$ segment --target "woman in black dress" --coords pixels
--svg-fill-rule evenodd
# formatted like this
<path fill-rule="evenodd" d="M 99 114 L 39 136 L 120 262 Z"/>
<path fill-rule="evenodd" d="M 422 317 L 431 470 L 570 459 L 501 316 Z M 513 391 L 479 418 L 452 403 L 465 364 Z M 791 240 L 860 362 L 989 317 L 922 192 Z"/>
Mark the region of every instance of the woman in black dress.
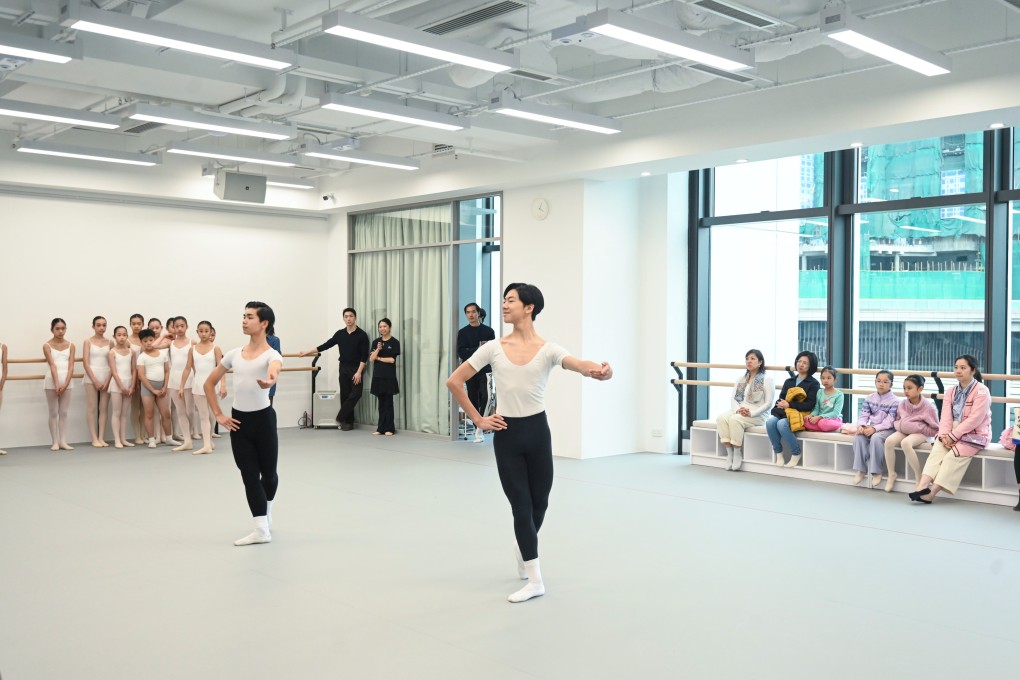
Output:
<path fill-rule="evenodd" d="M 390 334 L 392 325 L 388 318 L 383 318 L 378 323 L 379 336 L 372 343 L 373 350 L 369 358 L 374 367 L 370 392 L 378 398 L 379 417 L 377 430 L 372 434 L 392 436 L 396 430 L 394 419 L 394 396 L 400 392 L 397 378 L 396 361 L 400 353 L 400 342 Z"/>

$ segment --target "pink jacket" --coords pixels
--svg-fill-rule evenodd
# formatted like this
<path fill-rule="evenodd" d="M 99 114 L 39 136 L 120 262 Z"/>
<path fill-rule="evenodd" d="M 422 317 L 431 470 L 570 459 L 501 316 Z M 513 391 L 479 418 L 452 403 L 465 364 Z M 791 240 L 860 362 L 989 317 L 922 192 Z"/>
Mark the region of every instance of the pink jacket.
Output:
<path fill-rule="evenodd" d="M 984 384 L 976 382 L 970 392 L 964 406 L 960 424 L 954 428 L 952 407 L 953 399 L 958 387 L 951 387 L 947 392 L 943 401 L 940 425 L 938 436 L 949 435 L 955 440 L 954 449 L 958 455 L 968 457 L 972 456 L 984 449 L 991 438 L 991 429 L 990 392 Z"/>

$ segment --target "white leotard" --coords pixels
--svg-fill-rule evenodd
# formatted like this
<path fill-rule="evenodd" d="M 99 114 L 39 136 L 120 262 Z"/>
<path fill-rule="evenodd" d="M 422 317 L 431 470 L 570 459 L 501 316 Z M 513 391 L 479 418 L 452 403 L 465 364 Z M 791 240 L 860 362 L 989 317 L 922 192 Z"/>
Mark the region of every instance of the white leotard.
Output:
<path fill-rule="evenodd" d="M 271 361 L 282 361 L 282 356 L 272 348 L 267 349 L 257 357 L 251 360 L 244 360 L 242 353 L 242 348 L 236 348 L 224 355 L 221 361 L 222 366 L 228 370 L 233 369 L 233 386 L 234 392 L 233 409 L 246 412 L 258 411 L 270 407 L 269 390 L 258 385 L 256 381 L 260 379 L 264 380 L 268 374 L 269 365 Z"/>
<path fill-rule="evenodd" d="M 135 354 L 133 350 L 126 355 L 121 355 L 115 351 L 111 350 L 114 354 L 117 374 L 126 386 L 130 386 L 131 376 L 131 368 L 132 364 L 135 360 Z M 109 392 L 113 393 L 122 393 L 115 379 L 110 382 Z"/>
<path fill-rule="evenodd" d="M 215 349 L 215 345 L 205 354 L 200 353 L 195 345 L 193 349 L 194 379 L 193 390 L 200 395 L 204 395 L 204 386 L 207 379 L 216 366 Z"/>
<path fill-rule="evenodd" d="M 96 379 L 103 383 L 109 378 L 111 373 L 108 362 L 108 355 L 112 345 L 108 345 L 105 347 L 100 347 L 94 344 L 90 341 L 85 341 L 89 348 L 89 353 L 90 367 Z M 84 374 L 82 382 L 83 385 L 92 383 L 87 374 Z"/>
<path fill-rule="evenodd" d="M 181 381 L 188 359 L 188 355 L 191 345 L 180 348 L 171 343 L 169 350 L 170 369 L 168 380 L 168 387 L 171 389 L 177 389 L 181 387 Z M 193 374 L 189 374 L 188 380 L 184 386 L 185 389 L 191 389 L 193 384 Z"/>
<path fill-rule="evenodd" d="M 51 357 L 56 367 L 57 373 L 57 379 L 62 386 L 67 378 L 69 369 L 71 345 L 63 350 L 54 349 L 51 345 Z M 47 364 L 44 382 L 44 389 L 56 390 L 53 380 L 52 372 Z M 73 383 L 69 383 L 68 388 L 73 387 Z"/>

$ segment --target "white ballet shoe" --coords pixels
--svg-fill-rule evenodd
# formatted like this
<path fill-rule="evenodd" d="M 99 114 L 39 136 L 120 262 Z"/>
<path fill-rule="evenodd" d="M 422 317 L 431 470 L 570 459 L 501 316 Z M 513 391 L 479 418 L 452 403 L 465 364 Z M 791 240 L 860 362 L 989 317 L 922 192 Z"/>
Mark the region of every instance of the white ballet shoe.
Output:
<path fill-rule="evenodd" d="M 210 447 L 203 447 L 192 451 L 192 455 L 199 455 L 211 453 L 214 450 Z"/>
<path fill-rule="evenodd" d="M 65 443 L 61 443 L 59 448 L 62 450 L 67 451 L 73 451 L 74 447 L 69 445 Z"/>
<path fill-rule="evenodd" d="M 124 448 L 124 444 L 120 443 L 121 442 L 117 442 L 114 444 L 115 448 L 121 449 Z"/>
<path fill-rule="evenodd" d="M 255 530 L 248 535 L 240 539 L 234 540 L 234 545 L 239 547 L 249 545 L 269 543 L 271 542 L 271 535 L 267 533 L 263 534 L 259 530 Z"/>
<path fill-rule="evenodd" d="M 125 440 L 123 443 L 124 447 L 135 447 L 133 446 L 137 445 L 129 440 Z"/>
<path fill-rule="evenodd" d="M 508 596 L 508 601 L 512 603 L 520 603 L 541 596 L 545 594 L 544 584 L 540 583 L 528 583 L 524 587 Z"/>
<path fill-rule="evenodd" d="M 172 451 L 177 452 L 188 451 L 193 449 L 193 445 L 191 440 L 186 440 L 180 445 L 172 449 Z"/>
<path fill-rule="evenodd" d="M 528 575 L 527 570 L 520 550 L 518 544 L 514 540 L 513 546 L 516 562 L 518 575 L 521 580 L 528 580 Z"/>
<path fill-rule="evenodd" d="M 58 451 L 60 450 L 60 446 L 57 444 L 53 444 L 50 448 L 51 451 Z"/>

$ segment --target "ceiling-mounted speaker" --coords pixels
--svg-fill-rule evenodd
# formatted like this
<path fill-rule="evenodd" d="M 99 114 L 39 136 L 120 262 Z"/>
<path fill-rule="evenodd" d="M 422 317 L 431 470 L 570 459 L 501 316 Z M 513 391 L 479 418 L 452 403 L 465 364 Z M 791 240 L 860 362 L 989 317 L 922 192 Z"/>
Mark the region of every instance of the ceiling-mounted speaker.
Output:
<path fill-rule="evenodd" d="M 240 173 L 223 169 L 216 171 L 214 186 L 214 193 L 219 199 L 256 203 L 265 203 L 267 179 L 265 176 Z"/>

